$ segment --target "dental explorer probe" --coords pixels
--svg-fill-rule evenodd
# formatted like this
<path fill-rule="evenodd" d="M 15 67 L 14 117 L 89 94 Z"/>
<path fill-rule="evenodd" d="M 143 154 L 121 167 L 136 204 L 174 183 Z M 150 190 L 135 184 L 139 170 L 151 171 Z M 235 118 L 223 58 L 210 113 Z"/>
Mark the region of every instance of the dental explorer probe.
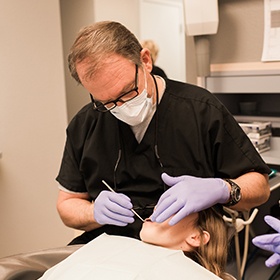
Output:
<path fill-rule="evenodd" d="M 108 185 L 103 179 L 102 182 L 111 192 L 112 192 L 116 193 L 113 188 Z M 130 210 L 143 222 L 145 222 L 143 218 L 133 209 Z"/>

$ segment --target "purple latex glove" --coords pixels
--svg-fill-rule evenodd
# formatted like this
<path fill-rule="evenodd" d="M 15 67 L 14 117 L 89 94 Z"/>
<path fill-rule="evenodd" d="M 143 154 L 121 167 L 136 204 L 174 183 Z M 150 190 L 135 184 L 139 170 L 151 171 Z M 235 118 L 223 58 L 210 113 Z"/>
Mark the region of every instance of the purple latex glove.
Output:
<path fill-rule="evenodd" d="M 130 200 L 130 198 L 123 194 L 119 193 L 115 193 L 108 191 L 102 191 L 97 197 L 94 203 L 94 217 L 97 222 L 102 225 L 109 224 L 119 226 L 125 226 L 130 223 L 134 223 L 133 213 L 131 210 L 133 206 Z"/>
<path fill-rule="evenodd" d="M 270 251 L 274 253 L 271 257 L 267 259 L 265 263 L 267 267 L 272 267 L 276 265 L 280 264 L 280 220 L 274 217 L 267 215 L 264 219 L 268 225 L 270 225 L 273 229 L 277 231 L 279 233 L 267 234 L 255 237 L 252 241 L 254 245 L 262 249 Z"/>
<path fill-rule="evenodd" d="M 163 193 L 158 202 L 154 212 L 151 217 L 151 221 L 161 223 L 174 215 L 169 222 L 170 226 L 177 223 L 182 219 L 192 213 L 201 211 L 218 203 L 225 203 L 228 201 L 230 193 L 227 185 L 224 180 L 217 178 L 201 178 L 189 176 L 172 177 L 163 172 L 162 179 L 165 184 L 171 187 Z"/>

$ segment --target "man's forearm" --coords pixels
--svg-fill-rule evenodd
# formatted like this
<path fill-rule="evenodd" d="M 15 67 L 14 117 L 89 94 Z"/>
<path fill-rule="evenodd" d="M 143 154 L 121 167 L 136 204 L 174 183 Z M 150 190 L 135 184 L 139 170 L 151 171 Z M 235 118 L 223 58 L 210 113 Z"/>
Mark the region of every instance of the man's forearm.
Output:
<path fill-rule="evenodd" d="M 81 230 L 88 231 L 101 227 L 101 225 L 97 223 L 94 219 L 93 212 L 94 203 L 92 203 L 88 200 L 86 195 L 78 197 L 73 197 L 64 192 L 60 192 L 59 197 L 57 203 L 57 209 L 62 220 L 65 225 L 69 227 Z"/>
<path fill-rule="evenodd" d="M 263 175 L 259 173 L 255 172 L 250 172 L 232 180 L 240 186 L 241 190 L 242 197 L 239 203 L 232 207 L 234 209 L 240 211 L 247 211 L 264 203 L 268 200 L 270 193 L 270 189 L 268 181 L 268 175 Z"/>

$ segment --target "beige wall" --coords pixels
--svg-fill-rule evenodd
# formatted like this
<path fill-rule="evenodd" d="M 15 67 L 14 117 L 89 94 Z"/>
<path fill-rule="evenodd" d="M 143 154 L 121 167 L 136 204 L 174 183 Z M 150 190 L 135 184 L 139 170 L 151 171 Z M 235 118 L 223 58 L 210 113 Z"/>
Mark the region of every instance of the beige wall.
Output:
<path fill-rule="evenodd" d="M 0 150 L 2 154 L 0 161 L 0 257 L 18 253 L 65 245 L 73 236 L 73 230 L 67 229 L 60 220 L 55 207 L 57 192 L 55 178 L 59 167 L 65 139 L 65 129 L 67 122 L 66 113 L 64 79 L 63 72 L 61 31 L 60 25 L 59 0 L 9 0 L 1 1 L 0 18 L 0 34 L 1 38 L 0 49 L 0 78 L 1 82 L 0 97 Z"/>
<path fill-rule="evenodd" d="M 139 11 L 139 0 L 94 0 L 94 15 L 95 21 L 110 20 L 118 21 L 123 24 L 138 37 L 140 33 L 139 30 L 139 22 L 140 18 Z"/>
<path fill-rule="evenodd" d="M 70 121 L 75 114 L 86 104 L 90 101 L 89 95 L 83 87 L 78 85 L 77 83 L 71 76 L 68 69 L 67 58 L 69 50 L 73 43 L 78 32 L 82 27 L 90 24 L 94 22 L 94 15 L 93 0 L 83 0 L 79 1 L 75 0 L 60 0 L 61 19 L 62 27 L 63 50 L 64 56 L 65 82 L 66 88 L 68 121 Z"/>
<path fill-rule="evenodd" d="M 220 63 L 254 62 L 261 61 L 264 31 L 264 0 L 219 0 L 219 25 L 217 34 L 209 36 L 210 38 L 210 43 L 211 63 L 215 64 Z"/>

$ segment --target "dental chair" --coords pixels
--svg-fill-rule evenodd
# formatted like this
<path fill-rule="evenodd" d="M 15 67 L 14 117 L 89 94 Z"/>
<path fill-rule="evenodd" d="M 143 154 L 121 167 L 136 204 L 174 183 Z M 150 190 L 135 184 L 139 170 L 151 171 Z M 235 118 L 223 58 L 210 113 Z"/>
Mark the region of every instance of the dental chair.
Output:
<path fill-rule="evenodd" d="M 62 247 L 60 248 L 43 250 L 30 253 L 20 254 L 8 257 L 0 258 L 0 279 L 7 280 L 34 280 L 40 278 L 46 270 L 63 260 L 82 246 L 83 245 L 71 245 L 73 246 Z"/>
<path fill-rule="evenodd" d="M 242 280 L 244 274 L 247 261 L 249 246 L 250 230 L 250 226 L 254 220 L 258 212 L 258 209 L 254 209 L 251 214 L 251 216 L 249 211 L 240 212 L 230 209 L 226 207 L 223 207 L 224 211 L 231 217 L 224 215 L 223 217 L 224 221 L 228 223 L 230 228 L 230 232 L 231 238 L 233 235 L 235 248 L 236 258 L 237 280 Z M 239 234 L 243 229 L 245 230 L 244 237 L 244 245 L 242 258 L 241 255 Z"/>
<path fill-rule="evenodd" d="M 96 259 L 89 258 L 84 254 L 76 254 L 82 251 L 78 250 L 79 249 L 91 252 L 91 247 L 86 247 L 82 245 L 74 245 L 55 249 L 44 250 L 32 253 L 22 254 L 17 255 L 0 259 L 0 279 L 9 280 L 34 280 L 40 278 L 50 268 L 59 263 L 59 269 L 66 265 L 65 273 L 68 275 L 63 279 L 76 279 L 73 275 L 75 272 L 75 266 L 69 265 L 69 261 L 71 262 L 68 257 L 75 258 L 75 263 L 77 263 L 78 270 L 80 269 L 79 262 L 79 258 L 84 255 L 98 267 L 101 265 L 96 264 Z M 191 260 L 187 262 L 185 261 L 186 257 L 182 254 L 180 259 L 178 255 L 176 261 L 172 263 L 177 265 L 176 271 L 189 269 L 197 276 L 191 279 L 216 279 L 217 276 L 213 274 L 205 276 L 206 270 Z M 177 273 L 171 277 L 165 278 L 158 275 L 157 270 L 166 276 L 166 271 L 161 271 L 165 266 L 168 271 L 168 262 L 164 262 L 160 254 L 160 261 L 150 263 L 155 269 L 154 273 L 155 277 L 144 279 L 172 279 L 172 277 L 178 279 L 185 279 L 185 275 L 189 275 L 189 273 Z M 104 250 L 105 245 L 111 249 L 111 254 L 115 255 L 118 250 L 112 249 L 114 245 L 107 241 L 102 246 L 96 244 L 88 245 L 89 246 L 93 246 L 98 252 L 98 259 L 102 260 L 101 254 Z M 96 279 L 116 279 L 111 277 L 104 277 L 104 272 L 106 269 L 102 271 L 102 277 Z M 228 274 L 227 280 L 236 280 L 235 278 Z M 138 261 L 143 260 L 140 253 L 133 256 L 140 258 Z M 125 242 L 126 246 L 133 247 L 126 239 Z M 84 260 L 80 260 L 80 265 L 86 265 Z M 68 261 L 65 265 L 62 261 L 67 258 Z M 155 254 L 149 254 L 150 258 L 154 258 Z M 176 256 L 172 252 L 172 260 Z M 163 248 L 158 248 L 158 250 L 167 250 Z M 71 267 L 74 271 L 68 272 Z M 143 273 L 153 273 L 149 269 L 148 272 Z M 56 277 L 53 279 L 59 279 L 62 277 Z M 137 241 L 131 240 L 129 242 L 135 242 Z M 109 271 L 113 270 L 113 266 Z M 92 278 L 84 278 L 88 280 Z M 128 258 L 131 258 L 128 253 Z M 106 254 L 106 259 L 109 257 Z M 69 274 L 72 276 L 69 278 Z"/>
<path fill-rule="evenodd" d="M 34 280 L 40 278 L 45 272 L 47 270 L 60 262 L 69 256 L 84 245 L 72 245 L 59 248 L 42 250 L 36 252 L 20 254 L 8 257 L 0 258 L 0 279 L 11 280 Z M 236 254 L 237 278 L 234 278 L 232 275 L 228 274 L 228 279 L 237 280 L 241 280 L 245 269 L 247 259 L 249 243 L 249 237 L 250 225 L 254 219 L 258 211 L 256 208 L 249 218 L 249 213 L 245 212 L 242 213 L 244 219 L 240 218 L 240 213 L 234 210 L 224 207 L 224 211 L 230 216 L 224 216 L 224 220 L 229 224 L 232 233 L 230 237 L 234 236 L 235 248 Z M 245 235 L 244 250 L 242 260 L 241 259 L 239 240 L 239 234 L 245 227 Z"/>

